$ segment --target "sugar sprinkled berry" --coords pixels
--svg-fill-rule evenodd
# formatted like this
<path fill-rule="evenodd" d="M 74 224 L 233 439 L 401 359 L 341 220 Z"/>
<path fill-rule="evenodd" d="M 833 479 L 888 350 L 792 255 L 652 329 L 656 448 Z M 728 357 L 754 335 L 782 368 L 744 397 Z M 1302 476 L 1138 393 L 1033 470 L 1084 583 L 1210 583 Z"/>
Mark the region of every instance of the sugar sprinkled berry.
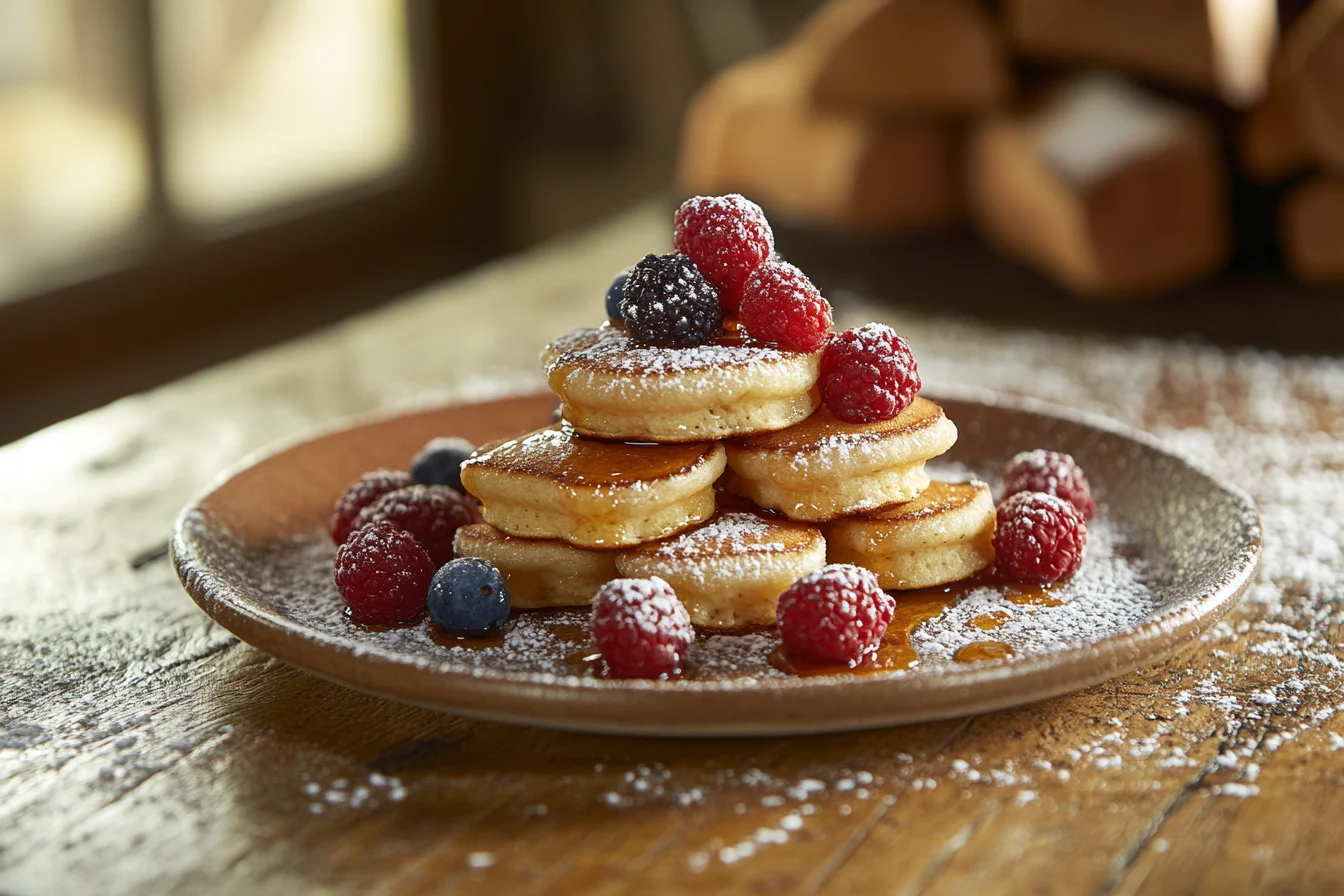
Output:
<path fill-rule="evenodd" d="M 593 638 L 610 674 L 616 677 L 631 678 L 657 678 L 676 674 L 681 670 L 686 654 L 694 639 L 694 631 L 688 613 L 669 584 L 661 578 L 654 577 L 647 579 L 615 579 L 601 587 L 594 599 L 590 616 Z"/>
<path fill-rule="evenodd" d="M 674 217 L 674 245 L 678 252 L 692 259 L 708 281 L 718 290 L 723 309 L 730 314 L 739 308 L 747 279 L 754 269 L 768 259 L 774 251 L 774 236 L 760 206 L 738 194 L 719 196 L 695 196 L 682 203 Z"/>
<path fill-rule="evenodd" d="M 922 386 L 917 365 L 908 345 L 891 327 L 875 322 L 845 331 L 832 339 L 823 353 L 819 385 L 823 400 L 837 418 L 848 423 L 867 423 L 893 419 L 911 404 Z"/>
<path fill-rule="evenodd" d="M 832 323 L 832 310 L 830 304 L 801 270 L 791 264 L 768 260 L 755 269 L 746 281 L 740 309 L 740 318 L 749 335 L 759 341 L 793 351 L 810 352 L 819 350 L 827 343 Z"/>
<path fill-rule="evenodd" d="M 1023 492 L 1042 492 L 1055 495 L 1073 504 L 1086 522 L 1091 520 L 1096 510 L 1088 479 L 1074 458 L 1066 453 L 1038 449 L 1019 453 L 1010 460 L 1003 471 L 1004 486 L 1003 497 Z"/>
<path fill-rule="evenodd" d="M 378 469 L 367 473 L 349 485 L 336 504 L 331 525 L 331 533 L 334 544 L 342 545 L 353 529 L 355 519 L 364 508 L 385 494 L 415 484 L 413 479 L 408 473 L 383 469 Z"/>
<path fill-rule="evenodd" d="M 854 666 L 876 650 L 894 614 L 895 600 L 882 590 L 876 576 L 868 570 L 845 564 L 832 564 L 797 581 L 780 596 L 777 609 L 779 627 L 786 655 L 794 659 Z"/>
<path fill-rule="evenodd" d="M 1000 502 L 997 510 L 994 540 L 996 569 L 1000 577 L 1007 580 L 1035 584 L 1049 584 L 1071 576 L 1080 568 L 1087 539 L 1086 524 L 1074 505 L 1059 497 L 1041 492 L 1020 492 Z"/>
<path fill-rule="evenodd" d="M 459 492 L 445 486 L 430 486 L 417 484 L 385 494 L 366 507 L 355 520 L 355 526 L 362 526 L 372 522 L 385 521 L 410 534 L 423 546 L 437 565 L 442 565 L 452 559 L 454 537 L 458 528 L 479 521 L 475 510 Z"/>
<path fill-rule="evenodd" d="M 424 612 L 430 583 L 436 567 L 428 552 L 409 534 L 386 522 L 373 522 L 354 531 L 337 551 L 334 574 L 336 588 L 350 608 L 352 620 L 362 624 L 390 624 L 411 621 Z"/>
<path fill-rule="evenodd" d="M 621 310 L 627 332 L 637 340 L 646 344 L 674 347 L 692 347 L 708 343 L 722 332 L 723 314 L 717 291 L 704 278 L 690 259 L 680 254 L 647 255 L 632 270 L 623 287 Z"/>

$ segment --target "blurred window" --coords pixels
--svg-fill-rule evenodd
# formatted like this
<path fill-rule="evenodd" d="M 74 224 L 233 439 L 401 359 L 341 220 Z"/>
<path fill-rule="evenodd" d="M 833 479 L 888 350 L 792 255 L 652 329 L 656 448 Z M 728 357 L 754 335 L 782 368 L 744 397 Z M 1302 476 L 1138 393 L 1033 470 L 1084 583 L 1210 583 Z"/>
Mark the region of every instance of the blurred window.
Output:
<path fill-rule="evenodd" d="M 411 63 L 405 0 L 0 0 L 0 303 L 86 279 L 100 271 L 163 259 L 188 242 L 221 230 L 242 231 L 288 207 L 309 208 L 391 179 L 409 162 L 414 142 Z"/>
<path fill-rule="evenodd" d="M 411 146 L 411 115 L 404 10 L 399 0 L 158 0 L 155 5 L 160 82 L 163 96 L 168 197 L 193 220 L 219 221 L 370 180 L 399 168 Z"/>
<path fill-rule="evenodd" d="M 148 197 L 148 171 L 144 130 L 137 118 L 129 70 L 120 62 L 124 49 L 106 18 L 115 7 L 64 0 L 0 0 L 0 301 L 29 290 L 46 280 L 80 276 L 95 262 L 135 244 Z"/>

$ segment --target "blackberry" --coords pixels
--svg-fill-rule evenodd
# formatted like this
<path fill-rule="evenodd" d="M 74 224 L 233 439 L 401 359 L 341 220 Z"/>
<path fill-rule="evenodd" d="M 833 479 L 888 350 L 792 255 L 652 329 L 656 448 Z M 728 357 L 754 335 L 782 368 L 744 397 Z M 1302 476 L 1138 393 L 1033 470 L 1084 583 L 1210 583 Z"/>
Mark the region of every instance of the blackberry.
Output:
<path fill-rule="evenodd" d="M 622 313 L 627 331 L 637 340 L 648 344 L 675 347 L 691 347 L 708 343 L 721 333 L 723 314 L 717 290 L 709 284 L 689 258 L 676 254 L 657 256 L 649 254 L 633 268 L 623 288 Z"/>

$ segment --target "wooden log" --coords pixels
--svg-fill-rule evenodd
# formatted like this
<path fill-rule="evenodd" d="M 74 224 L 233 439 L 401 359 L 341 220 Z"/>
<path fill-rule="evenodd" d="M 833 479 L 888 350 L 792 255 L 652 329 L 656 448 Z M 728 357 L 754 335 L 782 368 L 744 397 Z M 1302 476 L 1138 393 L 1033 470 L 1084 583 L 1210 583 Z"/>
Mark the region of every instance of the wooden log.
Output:
<path fill-rule="evenodd" d="M 995 117 L 982 124 L 972 138 L 969 154 L 970 203 L 984 236 L 1006 252 L 1031 263 L 1076 292 L 1092 297 L 1119 298 L 1150 294 L 1203 277 L 1222 265 L 1230 243 L 1224 170 L 1214 134 L 1197 116 L 1148 95 L 1114 76 L 1094 75 L 1080 78 L 1059 90 L 1042 108 L 1029 115 Z"/>
<path fill-rule="evenodd" d="M 1073 63 L 1111 65 L 1177 86 L 1221 95 L 1239 106 L 1255 99 L 1263 92 L 1277 35 L 1277 15 L 1274 0 L 1248 0 L 1232 3 L 1216 0 L 1007 0 L 1006 25 L 1014 49 L 1032 58 Z"/>
<path fill-rule="evenodd" d="M 1285 199 L 1280 210 L 1279 225 L 1284 258 L 1293 276 L 1303 282 L 1313 284 L 1344 284 L 1344 176 L 1315 176 L 1294 188 Z"/>
<path fill-rule="evenodd" d="M 1008 58 L 997 28 L 984 7 L 975 0 L 832 0 L 801 27 L 791 49 L 806 60 L 809 97 L 819 105 L 940 114 L 975 112 L 999 103 L 1010 95 L 1012 82 Z"/>
<path fill-rule="evenodd" d="M 679 177 L 684 190 L 696 193 L 743 192 L 776 213 L 805 222 L 853 232 L 876 233 L 940 227 L 958 219 L 962 205 L 961 169 L 957 137 L 952 126 L 940 121 L 896 119 L 863 113 L 821 109 L 808 104 L 802 80 L 789 58 L 772 57 L 729 70 L 705 88 L 690 104 L 684 126 Z"/>
<path fill-rule="evenodd" d="M 1236 134 L 1238 159 L 1241 167 L 1250 178 L 1260 183 L 1274 183 L 1308 164 L 1310 155 L 1298 118 L 1289 83 L 1281 67 L 1276 67 L 1264 97 L 1242 115 Z"/>
<path fill-rule="evenodd" d="M 1344 171 L 1344 0 L 1318 0 L 1294 24 L 1285 37 L 1283 50 L 1286 79 L 1304 141 L 1314 159 L 1320 164 Z"/>

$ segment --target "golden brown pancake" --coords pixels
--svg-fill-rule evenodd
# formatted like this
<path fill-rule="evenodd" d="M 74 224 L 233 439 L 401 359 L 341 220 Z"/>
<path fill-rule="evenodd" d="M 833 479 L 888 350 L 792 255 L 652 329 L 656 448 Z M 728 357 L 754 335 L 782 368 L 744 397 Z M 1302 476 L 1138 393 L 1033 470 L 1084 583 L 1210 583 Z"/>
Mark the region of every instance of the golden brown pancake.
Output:
<path fill-rule="evenodd" d="M 599 438 L 666 443 L 694 441 L 783 429 L 808 417 L 821 402 L 816 388 L 821 352 L 797 353 L 727 338 L 720 343 L 689 348 L 654 347 L 638 345 L 619 327 L 573 330 L 544 349 L 542 363 L 551 389 L 561 398 L 564 418 L 582 434 Z"/>
<path fill-rule="evenodd" d="M 893 420 L 862 424 L 844 423 L 824 407 L 804 421 L 783 431 L 741 438 L 727 443 L 728 463 L 734 475 L 724 486 L 745 495 L 760 506 L 776 510 L 795 520 L 819 522 L 878 509 L 913 499 L 930 483 L 923 464 L 948 450 L 955 443 L 957 431 L 938 405 L 919 397 Z"/>
<path fill-rule="evenodd" d="M 615 551 L 583 549 L 555 539 L 528 539 L 511 536 L 487 524 L 476 524 L 460 528 L 454 539 L 455 556 L 485 559 L 499 569 L 508 586 L 513 608 L 524 609 L 588 605 L 601 586 L 617 576 Z"/>
<path fill-rule="evenodd" d="M 550 426 L 477 452 L 462 465 L 463 487 L 481 501 L 484 520 L 509 535 L 525 538 L 558 539 L 578 547 L 603 549 L 620 548 L 666 537 L 710 518 L 714 508 L 713 484 L 725 468 L 724 448 L 717 441 L 666 445 L 630 445 L 582 438 L 569 426 Z"/>
<path fill-rule="evenodd" d="M 930 587 L 964 579 L 992 565 L 994 558 L 995 507 L 988 486 L 981 482 L 957 483 L 934 481 L 915 499 L 871 514 L 835 520 L 825 527 L 829 562 L 862 566 L 876 573 L 883 588 L 901 590 Z"/>
<path fill-rule="evenodd" d="M 774 624 L 778 596 L 801 576 L 822 568 L 826 562 L 826 543 L 820 531 L 815 527 L 762 517 L 753 513 L 722 513 L 705 525 L 659 543 L 643 545 L 617 554 L 616 565 L 622 576 L 644 578 L 657 575 L 670 583 L 697 626 L 721 628 Z"/>

